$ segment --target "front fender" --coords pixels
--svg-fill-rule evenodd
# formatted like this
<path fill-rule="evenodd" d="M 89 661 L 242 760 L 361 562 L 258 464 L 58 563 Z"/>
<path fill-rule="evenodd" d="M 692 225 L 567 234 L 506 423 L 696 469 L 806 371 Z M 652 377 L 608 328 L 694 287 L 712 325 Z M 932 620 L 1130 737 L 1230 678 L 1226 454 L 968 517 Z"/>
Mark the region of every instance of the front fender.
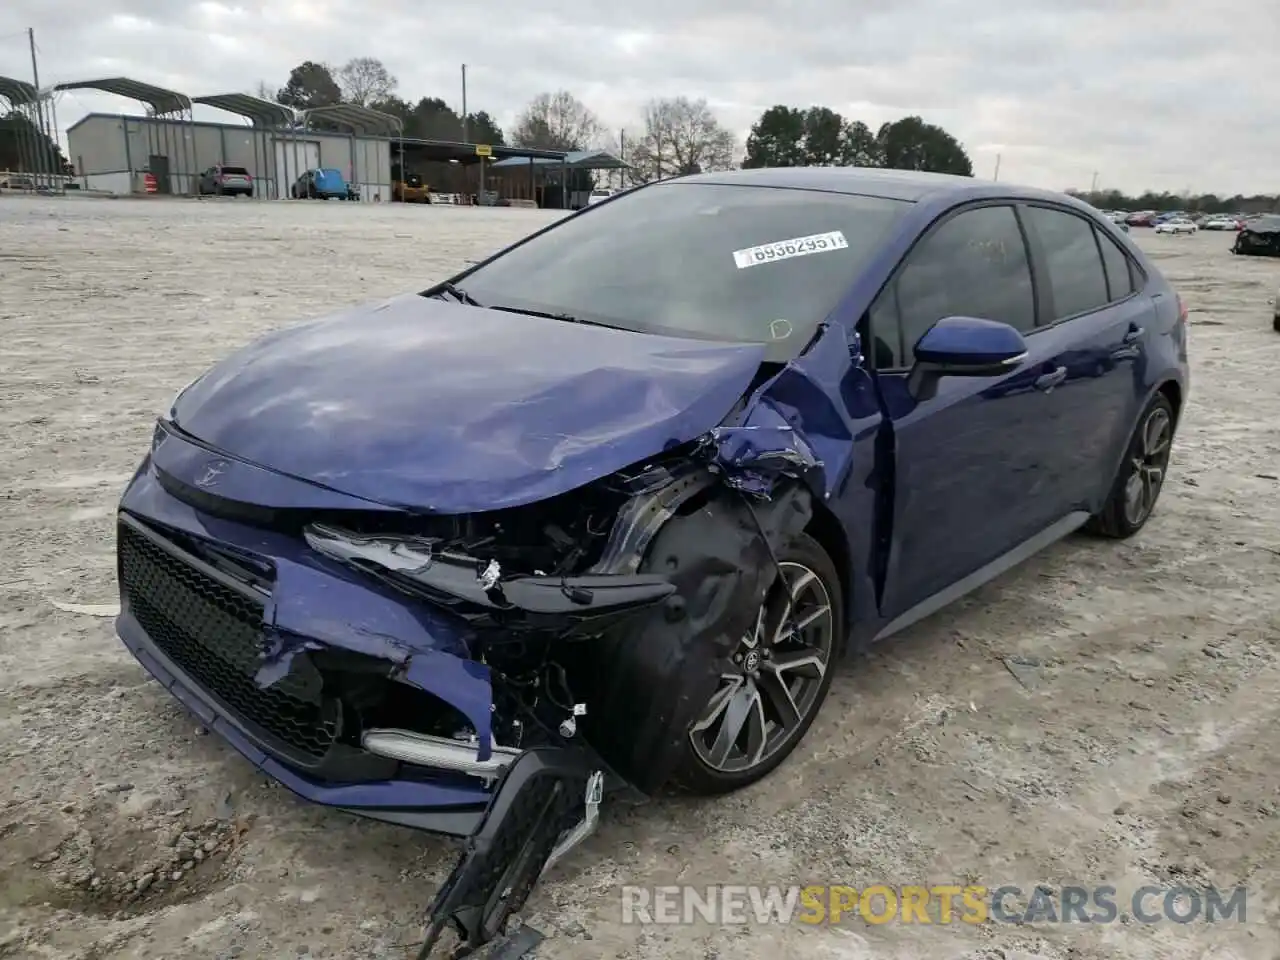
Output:
<path fill-rule="evenodd" d="M 654 538 L 639 570 L 664 575 L 677 589 L 664 603 L 590 643 L 574 669 L 574 687 L 591 691 L 592 708 L 583 725 L 584 737 L 615 771 L 644 793 L 653 793 L 670 778 L 687 747 L 687 731 L 716 689 L 721 663 L 753 624 L 760 601 L 777 575 L 772 557 L 804 529 L 812 516 L 811 494 L 795 484 L 776 490 L 771 501 L 755 504 L 736 492 L 720 487 L 705 503 L 669 519 Z"/>

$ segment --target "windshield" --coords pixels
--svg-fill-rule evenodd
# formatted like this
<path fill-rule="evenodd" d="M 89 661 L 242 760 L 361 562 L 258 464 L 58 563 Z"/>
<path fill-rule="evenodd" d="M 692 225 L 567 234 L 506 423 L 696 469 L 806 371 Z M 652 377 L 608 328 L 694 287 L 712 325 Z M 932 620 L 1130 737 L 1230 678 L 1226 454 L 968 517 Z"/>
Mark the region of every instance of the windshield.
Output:
<path fill-rule="evenodd" d="M 707 339 L 770 344 L 769 360 L 788 361 L 804 348 L 817 326 L 837 304 L 910 202 L 835 193 L 751 186 L 672 182 L 638 189 L 571 218 L 458 280 L 459 286 L 483 305 L 525 308 L 638 331 Z"/>

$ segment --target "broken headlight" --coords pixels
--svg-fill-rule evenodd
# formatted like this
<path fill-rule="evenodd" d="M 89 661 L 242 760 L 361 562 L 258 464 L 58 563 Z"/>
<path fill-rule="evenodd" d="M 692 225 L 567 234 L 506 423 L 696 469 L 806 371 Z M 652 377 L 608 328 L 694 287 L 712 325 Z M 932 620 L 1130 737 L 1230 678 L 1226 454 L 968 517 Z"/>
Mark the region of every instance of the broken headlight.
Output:
<path fill-rule="evenodd" d="M 466 604 L 491 612 L 509 612 L 551 617 L 592 618 L 639 608 L 662 601 L 674 592 L 674 587 L 662 576 L 636 574 L 505 574 L 499 561 L 492 557 L 477 557 L 456 551 L 436 538 L 410 535 L 363 534 L 322 523 L 312 523 L 303 530 L 307 544 L 317 552 L 375 576 L 396 586 L 449 605 Z"/>

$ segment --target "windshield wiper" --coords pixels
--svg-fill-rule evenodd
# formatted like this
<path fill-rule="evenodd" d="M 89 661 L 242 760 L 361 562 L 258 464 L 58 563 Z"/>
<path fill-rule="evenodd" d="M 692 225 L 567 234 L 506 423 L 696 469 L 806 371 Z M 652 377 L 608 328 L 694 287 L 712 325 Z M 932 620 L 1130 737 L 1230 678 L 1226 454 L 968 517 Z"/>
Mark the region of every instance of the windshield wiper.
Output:
<path fill-rule="evenodd" d="M 488 309 L 572 323 L 602 327 L 613 329 L 628 329 L 597 320 L 589 319 L 566 313 L 559 313 L 506 305 L 489 305 Z"/>
<path fill-rule="evenodd" d="M 434 286 L 424 293 L 425 296 L 437 296 L 442 293 L 447 293 L 463 304 L 478 307 L 484 306 L 467 292 L 448 280 Z"/>
<path fill-rule="evenodd" d="M 578 322 L 577 318 L 569 314 L 544 311 L 520 307 L 504 305 L 490 305 L 488 309 L 542 318 L 558 320 L 568 322 Z"/>

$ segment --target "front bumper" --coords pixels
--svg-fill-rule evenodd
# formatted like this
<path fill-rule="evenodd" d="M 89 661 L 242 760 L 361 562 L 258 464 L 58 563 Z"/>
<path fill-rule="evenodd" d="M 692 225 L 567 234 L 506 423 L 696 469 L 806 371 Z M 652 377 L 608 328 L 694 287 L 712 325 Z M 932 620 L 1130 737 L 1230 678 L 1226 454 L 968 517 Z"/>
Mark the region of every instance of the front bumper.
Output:
<path fill-rule="evenodd" d="M 466 641 L 438 614 L 401 595 L 390 597 L 340 566 L 308 552 L 294 539 L 201 512 L 165 489 L 149 456 L 122 497 L 118 533 L 118 559 L 122 601 L 117 633 L 144 668 L 207 726 L 265 774 L 306 800 L 362 816 L 467 840 L 461 858 L 428 909 L 428 929 L 418 957 L 429 955 L 445 927 L 452 924 L 469 952 L 499 936 L 541 875 L 594 831 L 607 771 L 586 745 L 561 743 L 508 751 L 492 745 L 490 715 L 495 703 L 488 668 L 465 657 Z M 329 680 L 310 657 L 328 641 L 362 660 L 381 651 L 395 681 L 429 693 L 472 722 L 478 746 L 408 730 L 363 730 L 339 743 L 341 712 L 329 718 L 318 712 Z M 470 768 L 470 774 L 409 762 L 425 752 Z M 253 482 L 241 469 L 258 469 L 219 460 L 237 482 Z M 172 465 L 189 451 L 172 443 L 162 457 Z"/>
<path fill-rule="evenodd" d="M 481 788 L 456 787 L 393 779 L 351 784 L 330 784 L 311 778 L 278 760 L 269 739 L 208 691 L 200 687 L 155 645 L 133 616 L 123 611 L 116 624 L 120 639 L 149 674 L 174 695 L 205 727 L 217 734 L 257 768 L 304 800 L 377 820 L 455 837 L 470 836 L 481 823 L 490 792 Z"/>
<path fill-rule="evenodd" d="M 400 596 L 392 596 L 331 562 L 313 556 L 293 538 L 205 515 L 165 491 L 149 459 L 132 481 L 121 502 L 119 529 L 121 612 L 116 622 L 117 634 L 139 662 L 206 726 L 220 735 L 255 766 L 305 800 L 376 819 L 454 836 L 469 836 L 480 821 L 493 789 L 482 779 L 449 771 L 434 771 L 349 747 L 338 757 L 311 748 L 312 730 L 283 730 L 254 698 L 257 692 L 289 698 L 295 660 L 324 647 L 380 660 L 401 684 L 433 696 L 465 719 L 476 735 L 478 760 L 490 760 L 493 693 L 488 668 L 467 658 L 466 637 L 445 615 Z M 182 537 L 248 550 L 274 568 L 274 585 L 268 595 L 186 549 Z M 207 652 L 219 635 L 236 634 L 241 644 L 262 643 L 253 653 L 265 675 L 245 675 L 246 652 L 238 651 L 241 675 L 232 676 L 227 652 Z M 129 591 L 143 561 L 153 566 L 154 603 Z M 187 636 L 181 634 L 175 610 L 194 587 L 199 595 L 185 618 Z M 260 607 L 259 641 L 249 632 Z M 322 722 L 308 714 L 306 724 Z"/>

